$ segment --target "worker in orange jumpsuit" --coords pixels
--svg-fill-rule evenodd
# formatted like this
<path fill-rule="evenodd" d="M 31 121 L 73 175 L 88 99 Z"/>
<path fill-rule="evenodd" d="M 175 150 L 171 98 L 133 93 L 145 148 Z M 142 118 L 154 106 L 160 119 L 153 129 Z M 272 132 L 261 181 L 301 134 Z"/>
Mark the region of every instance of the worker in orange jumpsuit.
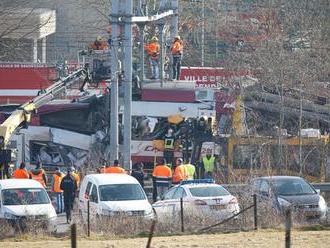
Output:
<path fill-rule="evenodd" d="M 113 173 L 122 174 L 126 174 L 126 171 L 122 168 L 120 167 L 119 162 L 117 159 L 115 161 L 114 159 L 114 164 L 111 166 L 105 168 L 104 173 Z"/>
<path fill-rule="evenodd" d="M 182 181 L 185 180 L 187 180 L 189 176 L 188 173 L 186 166 L 183 164 L 183 160 L 182 158 L 178 158 L 176 162 L 176 164 L 173 175 L 173 179 L 172 180 L 173 184 L 178 184 Z"/>
<path fill-rule="evenodd" d="M 162 163 L 158 163 L 154 169 L 152 174 L 153 178 L 154 187 L 153 188 L 153 201 L 155 202 L 158 198 L 162 199 L 162 198 L 171 185 L 172 173 L 171 168 L 166 165 L 166 161 L 167 160 L 163 159 Z"/>
<path fill-rule="evenodd" d="M 151 68 L 151 79 L 159 79 L 159 62 L 160 46 L 158 42 L 158 38 L 154 36 L 150 41 L 149 43 L 144 46 L 144 48 L 146 51 L 147 52 Z"/>
<path fill-rule="evenodd" d="M 46 187 L 47 181 L 47 177 L 44 170 L 43 171 L 42 166 L 40 162 L 37 162 L 35 169 L 32 169 L 29 174 L 29 178 L 37 181 L 40 182 L 43 187 Z"/>
<path fill-rule="evenodd" d="M 100 36 L 97 36 L 96 40 L 91 44 L 90 44 L 89 48 L 93 50 L 105 50 L 109 49 L 107 42 L 103 40 L 104 39 Z"/>
<path fill-rule="evenodd" d="M 174 40 L 171 47 L 171 51 L 173 64 L 172 63 L 173 74 L 172 79 L 177 80 L 179 80 L 181 67 L 181 63 L 183 52 L 183 42 L 180 37 L 181 36 L 176 36 L 174 39 Z"/>
<path fill-rule="evenodd" d="M 18 179 L 29 179 L 29 174 L 25 167 L 26 167 L 25 163 L 23 161 L 20 165 L 19 169 L 16 169 L 13 174 L 13 178 Z"/>

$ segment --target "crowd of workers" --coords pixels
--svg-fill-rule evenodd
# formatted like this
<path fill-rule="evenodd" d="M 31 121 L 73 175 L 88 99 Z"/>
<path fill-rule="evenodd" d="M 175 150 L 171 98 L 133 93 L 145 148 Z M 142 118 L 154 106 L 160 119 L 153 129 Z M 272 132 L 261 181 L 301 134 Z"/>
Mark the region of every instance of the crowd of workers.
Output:
<path fill-rule="evenodd" d="M 20 163 L 20 167 L 13 172 L 12 178 L 17 179 L 32 179 L 38 181 L 42 186 L 46 188 L 48 181 L 51 183 L 51 193 L 55 196 L 56 202 L 56 212 L 59 213 L 66 212 L 67 222 L 69 223 L 71 220 L 71 212 L 73 208 L 74 199 L 76 198 L 80 182 L 80 176 L 76 171 L 74 167 L 67 168 L 67 173 L 65 174 L 57 167 L 50 180 L 47 177 L 46 173 L 42 168 L 42 164 L 38 162 L 35 168 L 29 171 L 27 170 L 24 162 Z"/>
<path fill-rule="evenodd" d="M 41 163 L 37 163 L 34 169 L 27 171 L 25 163 L 22 162 L 19 168 L 13 172 L 12 178 L 19 179 L 32 179 L 38 181 L 46 188 L 49 180 L 51 187 L 52 194 L 56 200 L 56 212 L 61 213 L 65 211 L 68 224 L 71 220 L 71 212 L 73 208 L 74 201 L 78 191 L 80 182 L 80 177 L 74 167 L 68 167 L 65 174 L 57 167 L 50 181 L 42 167 Z M 212 178 L 215 166 L 215 158 L 209 150 L 206 155 L 202 159 L 196 166 L 189 163 L 184 163 L 183 158 L 178 158 L 171 169 L 171 163 L 167 163 L 165 158 L 158 162 L 154 168 L 152 173 L 153 185 L 153 200 L 162 199 L 166 191 L 173 185 L 179 184 L 182 180 L 191 180 L 195 178 Z M 97 173 L 127 173 L 120 165 L 118 160 L 115 160 L 112 166 L 107 165 L 97 169 Z M 144 183 L 145 175 L 143 169 L 143 163 L 136 163 L 132 169 L 131 176 L 135 177 L 144 189 Z"/>

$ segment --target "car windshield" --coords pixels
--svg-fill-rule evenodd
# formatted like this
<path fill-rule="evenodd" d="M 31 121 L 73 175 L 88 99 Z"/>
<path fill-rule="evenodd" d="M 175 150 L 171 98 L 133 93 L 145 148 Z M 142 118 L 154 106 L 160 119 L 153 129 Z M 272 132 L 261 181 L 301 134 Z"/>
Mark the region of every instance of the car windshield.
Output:
<path fill-rule="evenodd" d="M 100 200 L 103 201 L 119 201 L 140 200 L 145 200 L 146 198 L 143 190 L 140 184 L 112 184 L 108 185 L 103 185 L 99 187 L 100 195 Z"/>
<path fill-rule="evenodd" d="M 49 204 L 50 202 L 47 193 L 44 189 L 34 188 L 30 188 L 26 189 L 6 189 L 2 191 L 3 206 L 4 205 L 24 205 L 43 204 Z"/>
<path fill-rule="evenodd" d="M 211 186 L 213 187 L 205 186 L 202 186 L 198 187 L 194 187 L 189 189 L 193 197 L 215 197 L 229 195 L 231 194 L 225 189 L 221 186 Z"/>
<path fill-rule="evenodd" d="M 277 179 L 271 182 L 274 186 L 275 192 L 279 195 L 299 195 L 312 194 L 316 194 L 316 192 L 305 180 L 301 179 Z"/>

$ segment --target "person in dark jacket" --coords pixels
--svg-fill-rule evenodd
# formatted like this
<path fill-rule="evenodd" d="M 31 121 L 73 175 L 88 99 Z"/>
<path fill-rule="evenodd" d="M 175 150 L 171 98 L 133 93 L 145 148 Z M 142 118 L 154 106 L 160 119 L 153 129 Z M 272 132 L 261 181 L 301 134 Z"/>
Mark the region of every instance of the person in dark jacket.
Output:
<path fill-rule="evenodd" d="M 68 168 L 66 176 L 64 176 L 62 180 L 60 185 L 60 189 L 63 190 L 64 202 L 65 211 L 66 213 L 67 223 L 70 223 L 71 219 L 71 212 L 75 196 L 75 193 L 77 189 L 77 183 L 71 173 L 71 168 Z"/>
<path fill-rule="evenodd" d="M 133 166 L 133 170 L 131 174 L 131 176 L 132 176 L 137 179 L 137 180 L 140 184 L 142 187 L 143 189 L 144 187 L 144 176 L 143 167 L 143 163 L 141 162 L 142 163 L 138 163 Z"/>

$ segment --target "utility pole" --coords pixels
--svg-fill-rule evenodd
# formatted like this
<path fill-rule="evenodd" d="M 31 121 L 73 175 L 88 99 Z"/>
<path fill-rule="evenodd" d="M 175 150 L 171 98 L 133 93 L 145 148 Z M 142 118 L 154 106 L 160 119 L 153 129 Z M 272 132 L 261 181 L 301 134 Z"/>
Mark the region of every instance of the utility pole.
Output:
<path fill-rule="evenodd" d="M 201 57 L 202 61 L 201 62 L 201 66 L 204 67 L 205 55 L 205 0 L 202 0 L 202 38 L 201 36 L 202 42 Z"/>
<path fill-rule="evenodd" d="M 118 73 L 121 73 L 118 69 L 119 58 L 118 53 L 119 44 L 118 39 L 119 35 L 118 20 L 118 16 L 115 14 L 119 12 L 119 1 L 112 1 L 112 13 L 110 17 L 111 25 L 111 38 L 112 42 L 111 47 L 111 86 L 110 90 L 111 100 L 111 105 L 110 107 L 111 111 L 109 123 L 110 123 L 110 164 L 116 159 L 118 159 L 119 146 L 118 137 L 118 126 L 119 122 L 118 113 Z"/>
<path fill-rule="evenodd" d="M 152 16 L 143 16 L 142 9 L 141 7 L 137 16 L 133 16 L 133 0 L 112 0 L 112 11 L 111 15 L 112 31 L 112 40 L 113 44 L 112 53 L 112 72 L 113 90 L 111 91 L 113 95 L 112 110 L 112 125 L 111 142 L 112 146 L 110 146 L 112 156 L 116 157 L 118 144 L 118 75 L 118 66 L 116 62 L 118 59 L 118 50 L 119 46 L 118 41 L 119 24 L 124 26 L 124 37 L 122 43 L 123 50 L 122 55 L 124 76 L 122 81 L 124 88 L 124 116 L 123 120 L 124 128 L 124 139 L 122 152 L 123 156 L 123 165 L 127 170 L 131 170 L 131 137 L 132 117 L 131 119 L 132 111 L 132 49 L 133 45 L 132 32 L 132 26 L 134 22 L 141 26 L 142 31 L 140 34 L 143 40 L 143 29 L 145 24 L 151 22 L 157 22 L 172 15 L 171 29 L 171 34 L 173 38 L 177 33 L 178 16 L 177 15 L 178 0 L 171 0 L 171 7 L 176 10 L 171 10 Z M 145 1 L 138 0 L 138 6 L 144 6 Z M 142 40 L 140 55 L 142 54 L 143 44 Z"/>
<path fill-rule="evenodd" d="M 171 0 L 171 9 L 173 10 L 173 14 L 171 18 L 170 35 L 170 42 L 173 42 L 174 38 L 174 37 L 178 35 L 178 0 Z M 172 67 L 173 63 L 173 59 L 171 55 L 170 58 L 170 79 L 174 78 L 173 77 L 173 69 Z"/>
<path fill-rule="evenodd" d="M 124 87 L 124 140 L 123 144 L 124 146 L 123 151 L 124 165 L 125 169 L 131 170 L 131 126 L 132 120 L 131 116 L 132 98 L 132 48 L 133 44 L 132 39 L 132 27 L 133 5 L 133 0 L 125 0 L 124 17 L 123 19 L 124 23 L 124 39 L 123 43 L 124 53 L 123 59 L 124 58 L 123 64 L 124 72 L 124 81 L 123 79 Z M 112 0 L 117 1 L 119 0 Z"/>

